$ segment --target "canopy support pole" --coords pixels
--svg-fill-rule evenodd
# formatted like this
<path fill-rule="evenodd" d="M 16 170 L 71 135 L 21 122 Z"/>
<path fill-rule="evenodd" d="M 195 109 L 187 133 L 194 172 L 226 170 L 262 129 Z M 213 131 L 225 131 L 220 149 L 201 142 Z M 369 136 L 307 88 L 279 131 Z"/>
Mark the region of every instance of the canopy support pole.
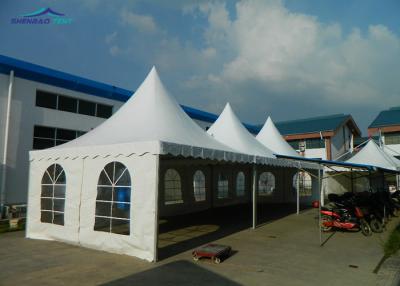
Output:
<path fill-rule="evenodd" d="M 299 195 L 300 179 L 300 172 L 297 173 L 296 191 L 296 214 L 299 215 L 300 209 L 300 202 Z"/>
<path fill-rule="evenodd" d="M 318 222 L 319 234 L 320 244 L 322 247 L 322 231 L 321 224 L 322 220 L 321 215 L 321 208 L 323 201 L 323 197 L 324 197 L 322 188 L 321 179 L 321 173 L 322 169 L 318 170 L 318 184 L 320 200 L 318 201 L 320 201 L 318 211 L 319 209 L 319 224 Z"/>
<path fill-rule="evenodd" d="M 256 166 L 257 165 L 253 164 L 252 173 L 252 214 L 252 229 L 255 229 L 257 224 L 257 190 L 256 185 L 257 173 Z"/>

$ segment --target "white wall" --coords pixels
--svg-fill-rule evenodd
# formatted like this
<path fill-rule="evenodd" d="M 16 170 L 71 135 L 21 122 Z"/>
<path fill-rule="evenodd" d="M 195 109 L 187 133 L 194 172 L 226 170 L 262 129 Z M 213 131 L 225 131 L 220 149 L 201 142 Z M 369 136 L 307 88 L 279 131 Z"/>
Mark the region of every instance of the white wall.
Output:
<path fill-rule="evenodd" d="M 85 94 L 36 82 L 15 77 L 14 82 L 11 110 L 8 150 L 6 190 L 6 203 L 25 203 L 27 199 L 28 165 L 28 151 L 32 150 L 34 125 L 39 125 L 76 130 L 87 131 L 95 127 L 99 124 L 105 119 L 85 115 L 43 108 L 35 106 L 36 94 L 36 89 L 57 93 L 73 97 L 111 105 L 114 105 L 114 111 L 118 109 L 122 104 L 121 102 Z M 3 102 L 6 100 L 8 85 L 8 75 L 0 74 L 0 109 L 4 106 Z M 1 132 L 4 132 L 4 125 L 5 123 L 4 112 L 1 112 L 0 119 Z M 0 146 L 3 151 L 3 145 L 1 141 Z"/>
<path fill-rule="evenodd" d="M 306 158 L 320 158 L 324 160 L 326 160 L 326 149 L 324 148 L 317 148 L 315 149 L 306 149 L 304 154 Z"/>

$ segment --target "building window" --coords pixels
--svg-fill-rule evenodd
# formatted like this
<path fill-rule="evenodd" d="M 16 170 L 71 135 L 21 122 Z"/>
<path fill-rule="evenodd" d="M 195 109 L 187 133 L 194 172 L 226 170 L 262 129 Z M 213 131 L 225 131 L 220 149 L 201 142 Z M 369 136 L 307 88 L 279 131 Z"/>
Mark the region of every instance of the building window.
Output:
<path fill-rule="evenodd" d="M 240 171 L 241 172 L 238 172 L 236 179 L 236 195 L 239 196 L 244 196 L 245 194 L 245 177 L 244 173 Z"/>
<path fill-rule="evenodd" d="M 62 225 L 64 225 L 65 194 L 66 190 L 66 178 L 65 173 L 62 167 L 57 164 L 53 164 L 46 170 L 42 178 L 41 185 L 41 203 L 40 207 L 41 211 L 41 222 Z"/>
<path fill-rule="evenodd" d="M 258 194 L 261 195 L 272 195 L 274 190 L 275 190 L 275 176 L 270 172 L 264 172 L 260 174 L 258 182 Z"/>
<path fill-rule="evenodd" d="M 94 230 L 125 235 L 130 235 L 130 217 L 131 195 L 131 178 L 128 169 L 121 162 L 112 162 L 107 164 L 101 172 L 98 180 L 97 189 L 95 220 Z"/>
<path fill-rule="evenodd" d="M 299 150 L 299 146 L 300 140 L 291 140 L 286 142 L 288 142 L 288 143 L 293 149 L 298 150 Z"/>
<path fill-rule="evenodd" d="M 312 179 L 310 175 L 306 172 L 302 171 L 299 171 L 294 175 L 293 180 L 293 187 L 295 191 L 299 190 L 299 196 L 311 196 L 312 194 Z"/>
<path fill-rule="evenodd" d="M 36 93 L 36 106 L 41 107 L 55 109 L 57 109 L 57 95 L 55 94 L 37 90 Z"/>
<path fill-rule="evenodd" d="M 194 173 L 193 180 L 194 195 L 196 202 L 200 201 L 204 201 L 206 198 L 206 197 L 205 177 L 202 171 L 198 170 Z"/>
<path fill-rule="evenodd" d="M 230 197 L 229 196 L 229 184 L 227 176 L 223 175 L 225 174 L 220 173 L 218 176 L 218 189 L 217 187 L 218 193 L 217 192 L 218 199 L 222 199 Z"/>
<path fill-rule="evenodd" d="M 78 113 L 91 116 L 95 116 L 96 114 L 96 105 L 95 103 L 84 100 L 79 100 L 79 106 Z"/>
<path fill-rule="evenodd" d="M 169 169 L 165 172 L 164 179 L 165 203 L 167 205 L 174 204 L 183 203 L 181 187 L 181 179 L 179 173 L 174 169 Z"/>
<path fill-rule="evenodd" d="M 387 145 L 400 144 L 400 132 L 394 132 L 392 133 L 385 133 L 384 136 L 385 144 Z"/>
<path fill-rule="evenodd" d="M 50 148 L 67 142 L 73 140 L 87 132 L 82 131 L 72 130 L 59 128 L 40 126 L 34 126 L 33 148 L 34 150 Z"/>
<path fill-rule="evenodd" d="M 306 139 L 305 141 L 306 149 L 314 149 L 325 148 L 325 143 L 323 139 L 319 138 L 313 138 L 311 139 Z"/>
<path fill-rule="evenodd" d="M 80 99 L 71 97 L 48 92 L 37 90 L 36 93 L 36 106 L 59 110 L 68 112 L 77 113 L 85 115 L 98 117 L 103 118 L 109 118 L 112 114 L 113 106 L 102 104 Z"/>

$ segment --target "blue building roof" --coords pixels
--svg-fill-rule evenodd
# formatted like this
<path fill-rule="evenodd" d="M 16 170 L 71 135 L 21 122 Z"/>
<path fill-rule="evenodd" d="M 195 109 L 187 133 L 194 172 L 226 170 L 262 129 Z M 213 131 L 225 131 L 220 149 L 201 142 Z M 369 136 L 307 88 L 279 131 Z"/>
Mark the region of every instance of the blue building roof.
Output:
<path fill-rule="evenodd" d="M 308 133 L 312 133 L 328 131 L 334 131 L 348 120 L 350 120 L 354 122 L 351 115 L 347 114 L 333 114 L 335 115 L 322 116 L 295 120 L 279 122 L 275 124 L 278 129 L 282 135 L 303 134 Z M 360 133 L 356 125 L 355 129 Z"/>
<path fill-rule="evenodd" d="M 379 114 L 369 126 L 368 128 L 375 128 L 379 127 L 396 125 L 400 125 L 400 107 L 393 107 L 388 110 L 381 111 Z"/>
<path fill-rule="evenodd" d="M 117 87 L 70 74 L 45 67 L 20 60 L 2 55 L 0 55 L 0 73 L 9 74 L 12 69 L 14 72 L 15 76 L 21 78 L 72 90 L 101 97 L 124 102 L 127 101 L 134 92 L 129 90 Z M 191 118 L 212 123 L 217 119 L 217 115 L 186 106 L 181 105 L 184 110 Z M 250 130 L 253 126 L 246 124 L 246 125 Z"/>

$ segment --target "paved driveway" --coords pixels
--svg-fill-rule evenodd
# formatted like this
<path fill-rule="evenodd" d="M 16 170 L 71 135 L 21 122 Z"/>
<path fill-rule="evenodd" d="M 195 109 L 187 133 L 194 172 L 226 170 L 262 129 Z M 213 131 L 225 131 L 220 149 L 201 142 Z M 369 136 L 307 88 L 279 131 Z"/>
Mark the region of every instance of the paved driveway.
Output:
<path fill-rule="evenodd" d="M 348 233 L 338 232 L 332 235 L 323 247 L 319 247 L 319 237 L 315 209 L 305 211 L 299 215 L 290 215 L 262 226 L 255 230 L 247 229 L 234 233 L 217 240 L 221 243 L 231 245 L 235 251 L 234 255 L 219 265 L 213 264 L 207 260 L 197 262 L 191 261 L 190 250 L 156 263 L 150 263 L 131 257 L 91 250 L 56 242 L 25 239 L 22 232 L 10 233 L 0 235 L 0 285 L 208 285 L 376 285 L 379 276 L 373 273 L 383 254 L 381 245 L 389 231 L 381 235 L 375 234 L 371 237 L 365 237 L 360 233 Z M 400 219 L 391 221 L 389 227 L 394 226 Z"/>

